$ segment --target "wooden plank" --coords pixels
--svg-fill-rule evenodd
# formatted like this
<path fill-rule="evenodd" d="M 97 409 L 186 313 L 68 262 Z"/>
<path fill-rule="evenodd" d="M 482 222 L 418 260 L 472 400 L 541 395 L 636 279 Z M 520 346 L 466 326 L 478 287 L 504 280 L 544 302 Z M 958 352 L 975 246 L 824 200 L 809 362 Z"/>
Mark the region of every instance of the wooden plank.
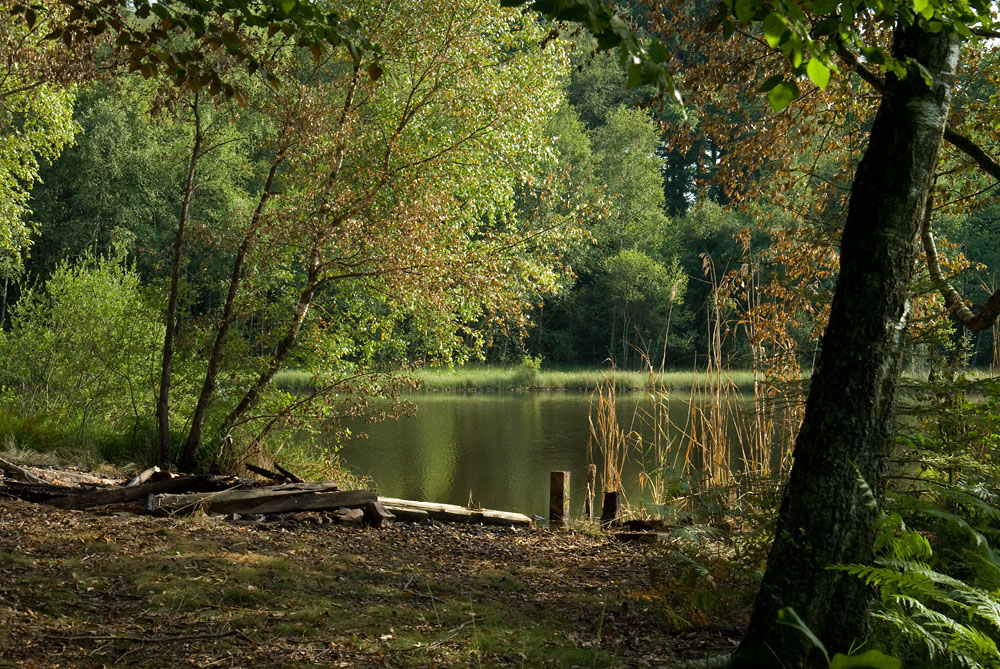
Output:
<path fill-rule="evenodd" d="M 551 529 L 560 529 L 565 528 L 569 515 L 570 472 L 566 471 L 551 471 L 550 476 L 550 488 L 549 521 Z"/>
<path fill-rule="evenodd" d="M 176 495 L 151 495 L 147 507 L 150 512 L 171 513 L 190 513 L 200 509 L 208 513 L 224 514 L 228 513 L 261 514 L 327 509 L 343 507 L 361 507 L 376 500 L 376 494 L 371 491 L 340 491 L 334 483 L 319 483 L 289 484 L 284 485 L 237 489 L 213 493 L 199 493 Z"/>
<path fill-rule="evenodd" d="M 398 510 L 413 510 L 426 512 L 429 518 L 445 522 L 460 522 L 512 526 L 530 526 L 532 522 L 531 518 L 523 514 L 493 510 L 471 509 L 455 505 L 425 502 L 383 497 L 379 497 L 378 501 L 389 511 L 396 514 Z"/>
<path fill-rule="evenodd" d="M 211 513 L 231 513 L 266 514 L 305 511 L 313 511 L 343 508 L 365 508 L 370 504 L 374 503 L 377 497 L 375 491 L 359 490 L 348 491 L 333 490 L 329 491 L 307 492 L 283 496 L 276 499 L 262 499 L 259 503 L 246 505 L 245 510 L 237 509 L 220 511 L 212 509 Z"/>
<path fill-rule="evenodd" d="M 418 509 L 410 507 L 400 506 L 384 503 L 384 498 L 379 498 L 383 506 L 386 510 L 394 515 L 397 521 L 408 522 L 423 522 L 430 519 L 429 513 L 425 510 Z"/>
<path fill-rule="evenodd" d="M 120 487 L 68 495 L 46 502 L 52 506 L 65 509 L 83 509 L 110 504 L 116 504 L 144 498 L 148 495 L 166 492 L 190 487 L 200 482 L 203 477 L 195 476 L 182 476 L 180 477 L 145 483 L 133 486 Z"/>

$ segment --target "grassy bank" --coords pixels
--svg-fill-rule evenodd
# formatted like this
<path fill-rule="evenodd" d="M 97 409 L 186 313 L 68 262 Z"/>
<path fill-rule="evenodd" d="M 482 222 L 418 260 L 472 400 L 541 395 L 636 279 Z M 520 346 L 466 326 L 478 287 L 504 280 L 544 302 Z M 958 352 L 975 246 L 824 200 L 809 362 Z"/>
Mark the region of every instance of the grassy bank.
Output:
<path fill-rule="evenodd" d="M 457 368 L 427 368 L 416 371 L 415 375 L 424 391 L 498 391 L 521 390 L 564 390 L 589 391 L 613 375 L 618 390 L 640 390 L 649 388 L 652 382 L 673 391 L 682 391 L 696 386 L 715 385 L 716 377 L 705 372 L 687 371 L 669 371 L 659 374 L 637 371 L 608 370 L 589 368 L 562 370 L 537 369 L 530 365 L 511 366 L 469 366 Z M 291 391 L 302 391 L 312 386 L 312 374 L 299 370 L 284 370 L 276 377 L 275 382 L 279 388 Z M 723 373 L 723 382 L 735 384 L 743 389 L 753 388 L 753 375 L 751 370 L 730 370 Z"/>

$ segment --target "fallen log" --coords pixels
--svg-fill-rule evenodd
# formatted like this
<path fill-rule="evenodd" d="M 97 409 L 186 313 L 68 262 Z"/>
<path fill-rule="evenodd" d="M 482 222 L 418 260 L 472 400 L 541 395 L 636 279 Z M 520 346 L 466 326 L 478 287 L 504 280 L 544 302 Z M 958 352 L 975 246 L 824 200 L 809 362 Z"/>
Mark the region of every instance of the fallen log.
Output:
<path fill-rule="evenodd" d="M 145 498 L 149 495 L 193 487 L 204 480 L 204 477 L 194 476 L 182 476 L 174 478 L 128 486 L 71 494 L 46 501 L 49 505 L 65 509 L 84 509 L 111 504 L 117 504 Z"/>
<path fill-rule="evenodd" d="M 42 503 L 79 493 L 78 488 L 46 483 L 25 483 L 14 481 L 5 481 L 0 487 L 0 492 L 15 498 L 30 502 Z"/>
<path fill-rule="evenodd" d="M 333 483 L 303 483 L 230 490 L 214 493 L 170 494 L 151 495 L 148 499 L 147 510 L 154 513 L 171 514 L 191 513 L 198 510 L 214 514 L 266 514 L 313 510 L 334 509 L 342 507 L 359 508 L 376 501 L 376 494 L 371 491 L 340 491 Z"/>
<path fill-rule="evenodd" d="M 532 525 L 532 519 L 524 514 L 486 509 L 471 509 L 455 505 L 406 500 L 395 498 L 379 497 L 378 501 L 389 511 L 402 520 L 408 511 L 424 511 L 430 519 L 446 522 L 462 522 L 476 524 L 510 526 L 528 526 Z"/>
<path fill-rule="evenodd" d="M 0 458 L 0 470 L 2 470 L 16 481 L 24 483 L 35 484 L 45 484 L 44 480 L 21 467 Z"/>

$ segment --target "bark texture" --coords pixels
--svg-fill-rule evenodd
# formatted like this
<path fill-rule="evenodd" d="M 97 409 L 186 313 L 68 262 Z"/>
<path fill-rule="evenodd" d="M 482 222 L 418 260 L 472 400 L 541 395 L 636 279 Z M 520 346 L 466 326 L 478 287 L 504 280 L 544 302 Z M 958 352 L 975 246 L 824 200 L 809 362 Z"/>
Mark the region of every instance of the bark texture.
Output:
<path fill-rule="evenodd" d="M 958 56 L 958 43 L 942 33 L 928 33 L 915 26 L 896 26 L 893 50 L 898 59 L 912 58 L 923 64 L 934 77 L 929 88 L 920 76 L 888 77 L 865 155 L 856 173 L 842 242 L 840 275 L 818 369 L 813 377 L 804 423 L 796 444 L 791 477 L 781 506 L 776 535 L 748 631 L 730 666 L 741 669 L 777 666 L 827 666 L 801 633 L 776 623 L 778 609 L 791 606 L 832 652 L 846 652 L 853 641 L 863 640 L 872 593 L 858 578 L 827 568 L 840 563 L 869 563 L 872 559 L 876 511 L 869 490 L 879 502 L 883 496 L 892 439 L 892 420 L 907 318 L 910 285 L 917 259 L 917 241 L 947 119 Z"/>

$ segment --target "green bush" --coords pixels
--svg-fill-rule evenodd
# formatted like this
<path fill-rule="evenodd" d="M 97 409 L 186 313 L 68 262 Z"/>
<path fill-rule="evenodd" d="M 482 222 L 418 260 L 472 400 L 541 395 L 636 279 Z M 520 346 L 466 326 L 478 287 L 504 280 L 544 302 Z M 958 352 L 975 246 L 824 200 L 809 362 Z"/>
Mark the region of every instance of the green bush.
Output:
<path fill-rule="evenodd" d="M 153 414 L 159 355 L 163 326 L 141 292 L 139 276 L 122 256 L 111 258 L 86 257 L 76 264 L 61 262 L 43 286 L 26 286 L 16 306 L 11 311 L 11 329 L 0 342 L 0 365 L 6 405 L 28 415 L 40 415 L 62 423 L 69 435 L 81 443 L 97 433 L 135 436 Z"/>

